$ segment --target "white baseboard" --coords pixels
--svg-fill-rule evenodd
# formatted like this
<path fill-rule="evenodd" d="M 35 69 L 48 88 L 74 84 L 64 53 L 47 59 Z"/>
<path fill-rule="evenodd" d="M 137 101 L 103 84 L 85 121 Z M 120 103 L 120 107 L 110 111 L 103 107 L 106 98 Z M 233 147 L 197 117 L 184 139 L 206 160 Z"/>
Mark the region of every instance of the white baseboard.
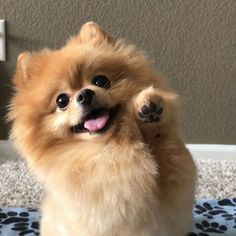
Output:
<path fill-rule="evenodd" d="M 187 147 L 191 153 L 194 159 L 200 159 L 204 160 L 209 159 L 217 161 L 236 161 L 236 145 L 228 145 L 208 144 L 186 144 Z"/>
<path fill-rule="evenodd" d="M 209 159 L 217 161 L 236 161 L 236 145 L 228 145 L 208 144 L 186 144 L 187 147 L 191 153 L 194 159 L 200 159 L 205 160 Z M 17 155 L 10 142 L 6 141 L 0 140 L 0 158 L 7 157 L 17 156 Z"/>

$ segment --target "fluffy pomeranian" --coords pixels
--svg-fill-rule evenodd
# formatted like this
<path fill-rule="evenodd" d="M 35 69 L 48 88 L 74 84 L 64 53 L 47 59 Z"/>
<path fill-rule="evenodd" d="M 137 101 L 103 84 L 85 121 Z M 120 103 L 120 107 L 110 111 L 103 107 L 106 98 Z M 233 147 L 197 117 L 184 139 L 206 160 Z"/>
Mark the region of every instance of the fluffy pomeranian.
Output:
<path fill-rule="evenodd" d="M 178 133 L 178 97 L 157 74 L 144 54 L 132 45 L 126 45 L 123 40 L 116 40 L 92 21 L 83 25 L 78 35 L 70 39 L 64 47 L 58 50 L 45 49 L 39 52 L 25 52 L 18 56 L 16 73 L 14 78 L 15 92 L 10 104 L 9 121 L 13 122 L 10 136 L 19 151 L 44 185 L 46 192 L 42 207 L 41 236 L 186 236 L 191 226 L 195 184 L 195 166 L 190 154 L 181 140 Z"/>

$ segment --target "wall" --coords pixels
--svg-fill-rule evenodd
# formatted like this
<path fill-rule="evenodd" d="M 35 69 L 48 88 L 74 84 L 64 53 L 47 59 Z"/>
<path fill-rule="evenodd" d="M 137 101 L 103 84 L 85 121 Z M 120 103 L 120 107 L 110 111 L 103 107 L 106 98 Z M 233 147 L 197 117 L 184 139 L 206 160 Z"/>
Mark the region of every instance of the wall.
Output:
<path fill-rule="evenodd" d="M 69 35 L 76 34 L 83 23 L 92 20 L 98 23 L 116 36 L 125 38 L 139 47 L 147 51 L 150 57 L 155 60 L 155 65 L 168 79 L 173 88 L 182 96 L 182 128 L 184 140 L 189 143 L 236 143 L 236 95 L 236 51 L 235 47 L 236 33 L 236 0 L 123 0 L 92 1 L 76 0 L 41 0 L 0 0 L 0 18 L 7 20 L 8 35 L 7 62 L 0 62 L 0 123 L 0 138 L 7 138 L 7 127 L 3 122 L 3 116 L 5 115 L 6 105 L 11 93 L 10 82 L 14 71 L 17 55 L 21 52 L 27 50 L 35 50 L 45 47 L 57 48 L 64 44 Z"/>

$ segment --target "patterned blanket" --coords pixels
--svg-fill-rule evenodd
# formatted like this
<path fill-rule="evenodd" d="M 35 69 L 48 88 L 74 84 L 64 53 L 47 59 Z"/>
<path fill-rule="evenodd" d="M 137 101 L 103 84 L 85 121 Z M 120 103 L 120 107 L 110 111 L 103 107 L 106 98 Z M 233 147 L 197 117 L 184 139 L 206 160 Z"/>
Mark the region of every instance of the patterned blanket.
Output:
<path fill-rule="evenodd" d="M 196 201 L 193 213 L 194 215 L 194 223 L 192 228 L 192 232 L 189 233 L 189 236 L 221 236 L 219 235 L 228 236 L 236 236 L 236 198 L 232 198 L 230 199 L 217 200 L 213 199 L 201 199 Z M 32 236 L 39 235 L 39 222 L 40 216 L 39 212 L 35 209 L 29 208 L 0 208 L 0 236 Z"/>
<path fill-rule="evenodd" d="M 218 236 L 222 235 L 227 236 L 236 236 L 236 198 L 229 199 L 217 200 L 202 199 L 197 201 L 194 208 L 194 223 L 192 231 L 193 232 L 188 235 L 193 236 Z"/>

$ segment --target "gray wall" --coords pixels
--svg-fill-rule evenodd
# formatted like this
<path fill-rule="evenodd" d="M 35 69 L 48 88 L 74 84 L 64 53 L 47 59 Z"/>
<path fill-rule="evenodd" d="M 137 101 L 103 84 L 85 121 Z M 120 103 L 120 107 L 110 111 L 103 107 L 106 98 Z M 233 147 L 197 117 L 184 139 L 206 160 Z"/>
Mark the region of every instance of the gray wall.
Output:
<path fill-rule="evenodd" d="M 10 95 L 10 82 L 13 73 L 17 56 L 21 51 L 39 49 L 45 46 L 54 48 L 61 47 L 69 35 L 77 33 L 82 23 L 92 20 L 98 23 L 118 37 L 124 37 L 130 42 L 147 51 L 150 56 L 154 60 L 157 67 L 168 79 L 173 88 L 181 94 L 183 106 L 182 127 L 184 140 L 189 143 L 223 143 L 236 144 L 236 58 L 236 0 L 230 0 L 111 0 L 107 1 L 65 0 L 0 0 L 0 18 L 7 20 L 8 35 L 7 62 L 0 62 L 0 105 L 1 109 L 0 138 L 7 138 L 7 127 L 4 123 L 5 107 Z"/>

